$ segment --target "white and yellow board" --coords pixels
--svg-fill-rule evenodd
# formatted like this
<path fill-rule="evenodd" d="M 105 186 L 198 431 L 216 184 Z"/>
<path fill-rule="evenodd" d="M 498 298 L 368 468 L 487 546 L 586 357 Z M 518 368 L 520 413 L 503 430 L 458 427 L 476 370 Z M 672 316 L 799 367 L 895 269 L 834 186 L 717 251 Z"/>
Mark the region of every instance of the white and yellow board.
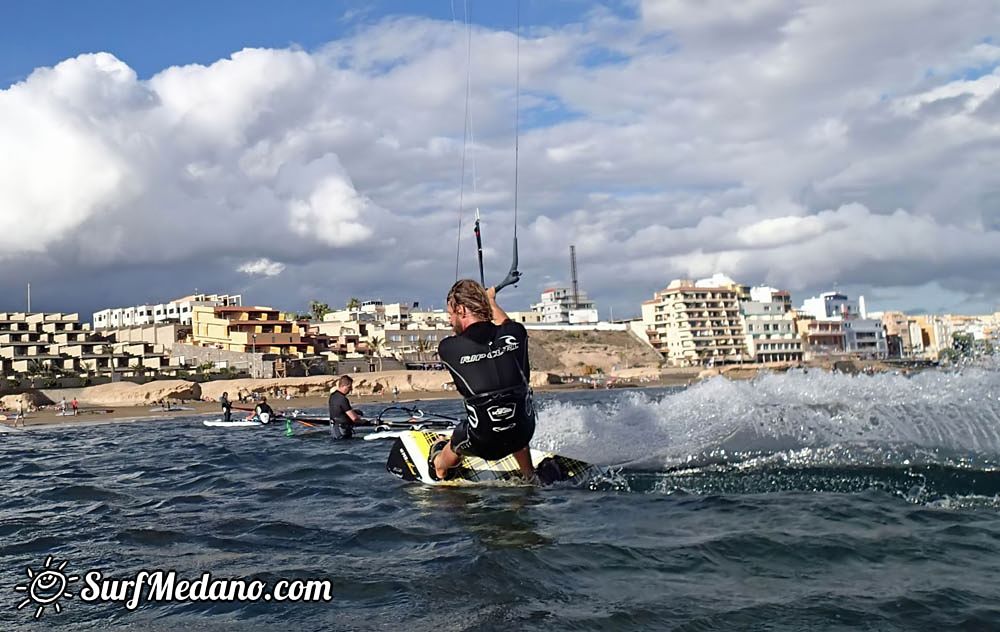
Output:
<path fill-rule="evenodd" d="M 404 480 L 422 482 L 429 485 L 456 486 L 487 482 L 508 481 L 515 483 L 524 482 L 518 464 L 512 455 L 498 460 L 490 461 L 475 457 L 464 457 L 451 472 L 449 480 L 443 481 L 434 480 L 430 475 L 428 460 L 432 445 L 443 439 L 447 439 L 450 433 L 437 431 L 402 431 L 382 438 L 395 438 L 385 467 L 388 471 Z M 583 484 L 603 473 L 602 469 L 587 463 L 545 451 L 531 450 L 532 461 L 541 484 L 546 485 L 561 482 Z"/>

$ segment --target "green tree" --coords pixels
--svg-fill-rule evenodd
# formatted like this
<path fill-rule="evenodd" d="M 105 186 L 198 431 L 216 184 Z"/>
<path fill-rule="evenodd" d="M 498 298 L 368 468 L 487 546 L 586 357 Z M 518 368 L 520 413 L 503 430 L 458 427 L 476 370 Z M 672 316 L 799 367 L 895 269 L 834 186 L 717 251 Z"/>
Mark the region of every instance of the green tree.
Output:
<path fill-rule="evenodd" d="M 48 373 L 48 370 L 43 361 L 38 359 L 33 359 L 28 361 L 28 373 L 29 377 L 37 377 L 42 376 Z"/>
<path fill-rule="evenodd" d="M 359 299 L 355 297 L 351 297 L 346 304 L 346 308 L 350 310 L 355 310 L 360 308 L 361 303 Z"/>
<path fill-rule="evenodd" d="M 332 310 L 327 303 L 314 300 L 310 302 L 310 311 L 315 321 L 322 321 L 324 316 Z"/>
<path fill-rule="evenodd" d="M 372 355 L 377 357 L 378 361 L 379 371 L 382 371 L 382 352 L 385 347 L 385 340 L 378 336 L 373 336 L 370 340 L 369 348 Z"/>
<path fill-rule="evenodd" d="M 953 336 L 953 341 L 952 348 L 954 349 L 962 355 L 970 355 L 974 346 L 974 339 L 971 334 L 959 333 L 955 333 Z"/>

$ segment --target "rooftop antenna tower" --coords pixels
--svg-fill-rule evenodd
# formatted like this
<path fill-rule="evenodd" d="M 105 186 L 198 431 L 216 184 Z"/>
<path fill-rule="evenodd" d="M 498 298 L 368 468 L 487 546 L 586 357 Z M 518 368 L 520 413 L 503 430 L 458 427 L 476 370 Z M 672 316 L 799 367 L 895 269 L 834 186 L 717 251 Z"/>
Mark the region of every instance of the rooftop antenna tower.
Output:
<path fill-rule="evenodd" d="M 31 289 L 30 282 L 28 282 L 27 285 L 27 312 L 30 313 L 31 311 Z"/>
<path fill-rule="evenodd" d="M 577 268 L 575 250 L 575 245 L 571 245 L 570 248 L 571 268 L 572 288 L 572 292 L 574 308 L 579 307 L 579 294 L 578 285 Z"/>

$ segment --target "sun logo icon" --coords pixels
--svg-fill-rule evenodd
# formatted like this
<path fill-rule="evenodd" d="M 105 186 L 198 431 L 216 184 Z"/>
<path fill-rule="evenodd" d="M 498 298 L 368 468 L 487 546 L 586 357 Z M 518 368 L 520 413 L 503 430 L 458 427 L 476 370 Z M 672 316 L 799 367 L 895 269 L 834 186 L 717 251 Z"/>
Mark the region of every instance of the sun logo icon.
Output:
<path fill-rule="evenodd" d="M 18 592 L 27 592 L 27 597 L 17 605 L 16 609 L 20 610 L 32 603 L 38 604 L 34 616 L 36 620 L 40 619 L 44 612 L 46 606 L 51 605 L 57 614 L 62 610 L 59 599 L 64 597 L 70 599 L 74 595 L 66 590 L 70 582 L 80 580 L 78 575 L 67 576 L 64 570 L 68 561 L 64 561 L 57 566 L 52 567 L 53 557 L 47 556 L 43 568 L 36 572 L 30 567 L 26 567 L 26 573 L 29 580 L 27 584 L 15 586 L 14 590 Z"/>

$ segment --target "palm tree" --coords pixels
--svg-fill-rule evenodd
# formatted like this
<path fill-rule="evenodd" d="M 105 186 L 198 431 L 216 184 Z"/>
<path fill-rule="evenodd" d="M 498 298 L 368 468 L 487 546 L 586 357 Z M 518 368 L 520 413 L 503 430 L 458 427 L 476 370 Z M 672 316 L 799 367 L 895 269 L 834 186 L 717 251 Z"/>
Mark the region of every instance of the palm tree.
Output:
<path fill-rule="evenodd" d="M 418 361 L 424 361 L 424 354 L 431 350 L 431 345 L 429 340 L 425 338 L 418 338 L 416 346 L 418 357 Z"/>
<path fill-rule="evenodd" d="M 44 375 L 47 370 L 45 365 L 42 360 L 37 359 L 33 359 L 28 361 L 28 373 L 29 377 L 38 377 Z"/>
<path fill-rule="evenodd" d="M 312 315 L 316 321 L 322 321 L 324 316 L 331 311 L 329 304 L 315 300 L 310 302 L 310 310 Z"/>
<path fill-rule="evenodd" d="M 372 354 L 378 356 L 379 371 L 382 372 L 382 358 L 381 353 L 385 345 L 384 339 L 378 336 L 373 336 L 370 341 L 369 349 Z"/>
<path fill-rule="evenodd" d="M 359 299 L 355 297 L 351 297 L 348 301 L 346 307 L 350 310 L 355 310 L 360 308 L 361 303 Z"/>

